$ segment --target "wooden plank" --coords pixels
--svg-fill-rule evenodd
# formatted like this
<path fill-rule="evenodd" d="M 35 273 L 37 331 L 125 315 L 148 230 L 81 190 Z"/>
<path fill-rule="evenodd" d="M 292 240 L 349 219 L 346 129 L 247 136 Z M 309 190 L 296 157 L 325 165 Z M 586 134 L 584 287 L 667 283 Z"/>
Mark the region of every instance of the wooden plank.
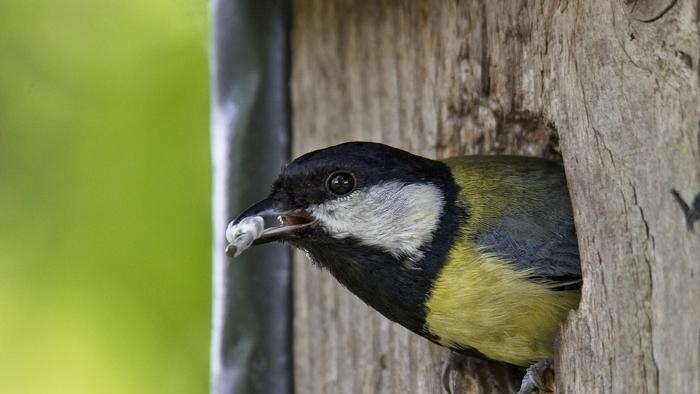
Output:
<path fill-rule="evenodd" d="M 669 195 L 672 187 L 689 201 L 700 189 L 698 142 L 698 39 L 695 3 L 681 1 L 667 9 L 648 1 L 645 9 L 660 13 L 652 23 L 641 22 L 633 2 L 460 1 L 454 2 L 406 1 L 295 0 L 293 8 L 292 56 L 293 154 L 351 140 L 382 141 L 432 158 L 475 153 L 512 153 L 559 158 L 558 136 L 562 141 L 562 150 L 576 209 L 576 219 L 583 251 L 585 281 L 583 303 L 565 328 L 557 382 L 558 392 L 700 392 L 700 340 L 697 318 L 700 314 L 700 237 L 686 228 L 681 210 Z M 301 393 L 440 393 L 439 370 L 445 351 L 387 321 L 306 261 L 295 262 L 295 385 Z M 520 376 L 499 366 L 470 365 L 454 393 L 502 393 L 513 390 Z"/>

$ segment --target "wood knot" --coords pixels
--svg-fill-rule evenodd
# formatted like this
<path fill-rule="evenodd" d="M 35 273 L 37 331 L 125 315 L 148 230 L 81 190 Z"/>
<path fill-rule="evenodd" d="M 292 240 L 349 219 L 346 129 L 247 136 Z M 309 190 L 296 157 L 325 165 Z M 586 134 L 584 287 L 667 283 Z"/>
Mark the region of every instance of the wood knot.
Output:
<path fill-rule="evenodd" d="M 636 20 L 647 23 L 656 21 L 675 5 L 676 0 L 623 0 L 630 16 Z"/>

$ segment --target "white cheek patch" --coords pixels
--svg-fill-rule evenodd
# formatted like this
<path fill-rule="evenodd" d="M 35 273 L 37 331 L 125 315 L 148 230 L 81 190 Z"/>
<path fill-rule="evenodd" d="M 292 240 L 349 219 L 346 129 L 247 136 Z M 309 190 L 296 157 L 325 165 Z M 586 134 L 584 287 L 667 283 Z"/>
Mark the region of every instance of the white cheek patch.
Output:
<path fill-rule="evenodd" d="M 337 238 L 354 237 L 364 244 L 381 248 L 398 258 L 407 258 L 415 262 L 421 257 L 420 248 L 432 240 L 433 233 L 437 226 L 444 204 L 442 193 L 434 184 L 408 184 L 396 181 L 391 181 L 353 192 L 349 195 L 319 205 L 311 206 L 309 210 L 331 236 Z"/>

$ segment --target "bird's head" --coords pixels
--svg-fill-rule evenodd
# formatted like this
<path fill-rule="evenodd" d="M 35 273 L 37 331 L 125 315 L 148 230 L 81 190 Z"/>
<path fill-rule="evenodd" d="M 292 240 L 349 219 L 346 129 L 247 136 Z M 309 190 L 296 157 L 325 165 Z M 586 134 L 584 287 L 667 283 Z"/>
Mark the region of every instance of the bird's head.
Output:
<path fill-rule="evenodd" d="M 310 250 L 348 243 L 390 255 L 397 260 L 408 262 L 419 260 L 434 237 L 447 203 L 454 201 L 456 188 L 449 169 L 445 164 L 377 143 L 351 142 L 305 154 L 287 165 L 274 183 L 269 197 L 252 206 L 232 222 L 230 227 L 249 217 L 258 216 L 265 218 L 265 228 L 254 241 L 253 245 L 275 241 L 288 242 L 304 250 Z"/>

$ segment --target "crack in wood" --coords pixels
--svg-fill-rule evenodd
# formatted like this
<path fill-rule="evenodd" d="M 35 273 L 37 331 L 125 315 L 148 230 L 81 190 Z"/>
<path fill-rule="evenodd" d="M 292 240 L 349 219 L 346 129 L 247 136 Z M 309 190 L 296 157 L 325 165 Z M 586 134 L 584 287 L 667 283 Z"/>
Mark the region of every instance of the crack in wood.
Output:
<path fill-rule="evenodd" d="M 687 203 L 676 189 L 672 189 L 671 192 L 675 200 L 681 208 L 684 215 L 688 231 L 694 232 L 694 222 L 700 220 L 700 193 L 697 194 L 693 201 L 692 206 Z"/>

